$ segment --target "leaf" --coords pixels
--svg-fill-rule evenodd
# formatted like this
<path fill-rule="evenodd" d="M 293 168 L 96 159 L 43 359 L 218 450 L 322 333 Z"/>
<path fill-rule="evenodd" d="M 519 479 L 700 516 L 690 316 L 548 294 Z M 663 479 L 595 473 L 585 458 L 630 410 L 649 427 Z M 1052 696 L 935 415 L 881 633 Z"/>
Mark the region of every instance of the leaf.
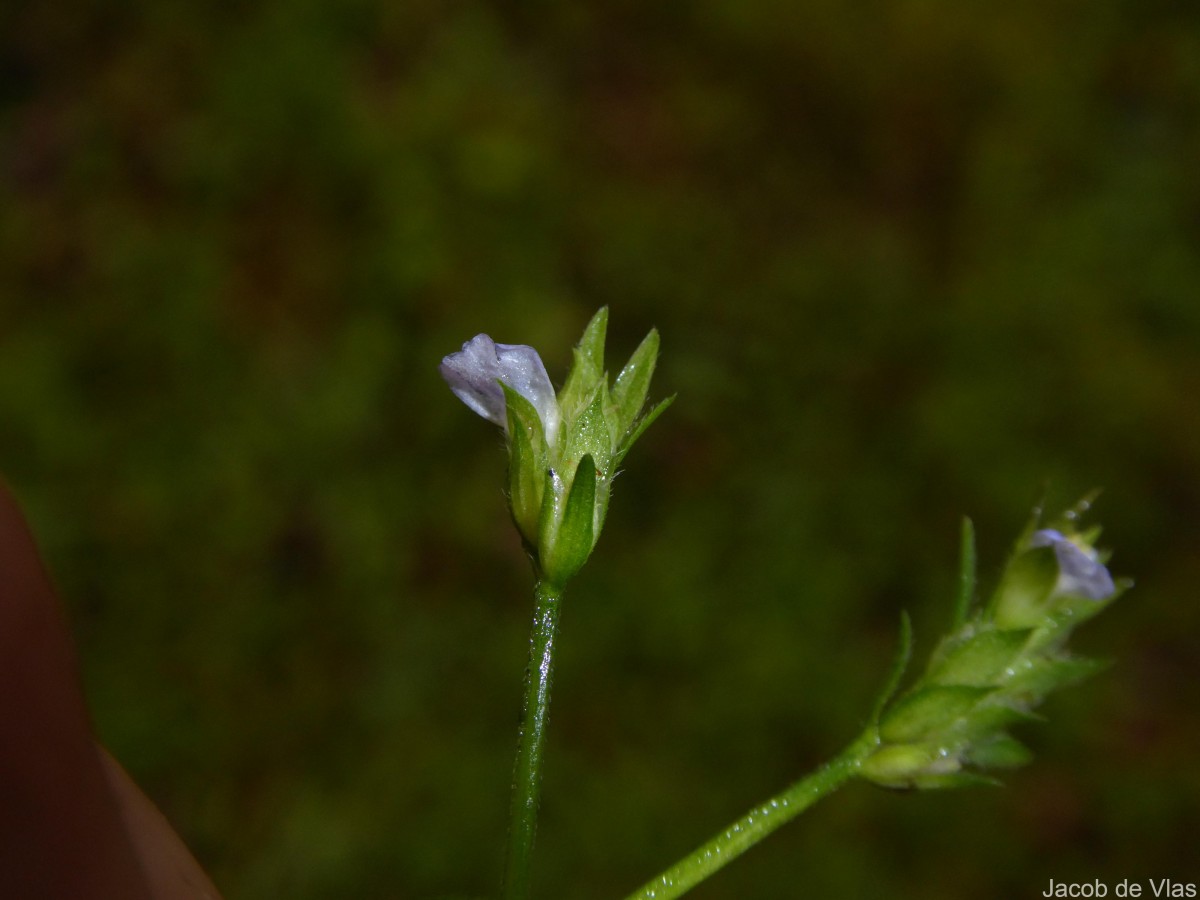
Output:
<path fill-rule="evenodd" d="M 1028 660 L 1003 686 L 1004 693 L 1016 696 L 1026 696 L 1035 702 L 1054 690 L 1074 684 L 1091 676 L 1104 669 L 1110 664 L 1106 661 L 1081 657 L 1051 657 Z"/>
<path fill-rule="evenodd" d="M 525 541 L 531 545 L 536 545 L 543 498 L 547 460 L 547 449 L 539 416 L 530 402 L 506 384 L 500 383 L 505 395 L 508 425 L 509 447 L 509 503 L 515 521 Z"/>
<path fill-rule="evenodd" d="M 877 697 L 869 721 L 877 725 L 881 714 L 886 705 L 895 694 L 911 659 L 912 643 L 912 630 L 910 617 L 904 610 L 901 614 L 901 621 L 899 645 L 883 687 Z"/>
<path fill-rule="evenodd" d="M 997 779 L 974 772 L 958 772 L 949 774 L 916 776 L 913 780 L 912 786 L 921 790 L 936 790 L 986 786 L 991 787 L 1001 786 L 1001 782 Z"/>
<path fill-rule="evenodd" d="M 902 698 L 886 714 L 880 722 L 879 731 L 881 738 L 892 743 L 904 743 L 928 739 L 953 725 L 958 720 L 966 716 L 986 697 L 993 692 L 991 688 L 935 685 L 923 688 Z"/>
<path fill-rule="evenodd" d="M 1069 508 L 1065 510 L 1048 523 L 1048 527 L 1070 534 L 1078 533 L 1080 520 L 1089 512 L 1097 499 L 1102 493 L 1102 489 L 1098 487 L 1090 490 Z M 1099 532 L 1099 526 L 1095 526 L 1094 530 L 1098 538 Z M 1088 540 L 1089 544 L 1094 542 Z"/>
<path fill-rule="evenodd" d="M 590 401 L 600 384 L 605 381 L 604 366 L 604 349 L 608 316 L 608 307 L 600 307 L 587 326 L 574 352 L 574 361 L 565 383 L 559 394 L 559 405 L 565 422 L 570 422 Z"/>
<path fill-rule="evenodd" d="M 540 557 L 543 571 L 550 583 L 560 588 L 580 569 L 590 554 L 594 543 L 593 521 L 596 492 L 596 468 L 590 455 L 585 455 L 578 466 L 560 523 L 542 521 Z"/>
<path fill-rule="evenodd" d="M 970 764 L 984 768 L 1016 768 L 1029 762 L 1034 754 L 1023 744 L 1004 732 L 999 732 L 990 738 L 976 743 L 967 751 L 966 759 Z"/>
<path fill-rule="evenodd" d="M 676 395 L 672 395 L 661 401 L 645 415 L 619 445 L 613 457 L 613 466 L 618 466 L 634 443 L 657 418 L 663 412 L 674 402 Z"/>
<path fill-rule="evenodd" d="M 659 348 L 659 335 L 655 329 L 651 329 L 618 375 L 613 387 L 612 398 L 616 408 L 619 425 L 616 434 L 623 435 L 632 428 L 639 413 L 643 407 L 656 364 Z"/>
<path fill-rule="evenodd" d="M 990 739 L 995 734 L 1016 724 L 1045 721 L 1043 716 L 1029 711 L 1012 698 L 1004 697 L 994 702 L 990 699 L 979 705 L 955 724 L 954 735 L 973 743 Z"/>
<path fill-rule="evenodd" d="M 613 440 L 605 414 L 608 388 L 601 382 L 590 401 L 572 423 L 562 449 L 564 469 L 568 471 L 586 455 L 590 455 L 603 473 L 610 471 L 613 454 Z"/>
<path fill-rule="evenodd" d="M 994 684 L 1018 659 L 1032 633 L 1032 629 L 1000 629 L 984 625 L 974 633 L 950 643 L 949 647 L 939 652 L 940 660 L 932 666 L 928 678 L 931 683 L 982 686 Z"/>
<path fill-rule="evenodd" d="M 964 516 L 961 531 L 959 588 L 951 630 L 958 630 L 966 623 L 974 594 L 976 581 L 976 553 L 973 523 L 970 518 Z"/>
<path fill-rule="evenodd" d="M 1003 628 L 1022 628 L 1035 626 L 1046 619 L 1047 603 L 1053 594 L 1059 575 L 1059 567 L 1054 548 L 1046 546 L 1026 550 L 1010 560 L 990 604 L 989 611 L 996 624 Z"/>
<path fill-rule="evenodd" d="M 1102 612 L 1114 603 L 1133 586 L 1133 580 L 1126 577 L 1114 578 L 1114 592 L 1105 598 L 1098 600 L 1082 597 L 1063 596 L 1061 604 L 1055 614 L 1056 624 L 1067 630 L 1072 630 Z"/>

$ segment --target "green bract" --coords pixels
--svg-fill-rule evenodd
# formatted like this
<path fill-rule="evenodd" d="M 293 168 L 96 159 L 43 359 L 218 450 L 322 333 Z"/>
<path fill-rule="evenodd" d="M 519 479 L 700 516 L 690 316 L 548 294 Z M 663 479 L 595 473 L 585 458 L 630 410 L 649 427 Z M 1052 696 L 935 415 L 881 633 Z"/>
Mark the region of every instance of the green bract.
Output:
<path fill-rule="evenodd" d="M 513 518 L 544 579 L 560 588 L 587 560 L 600 534 L 607 510 L 612 479 L 626 452 L 674 398 L 667 398 L 642 414 L 658 354 L 658 332 L 650 331 L 610 386 L 603 362 L 608 310 L 602 307 L 592 318 L 574 352 L 574 362 L 562 389 L 555 398 L 545 387 L 544 368 L 532 347 L 496 344 L 482 334 L 442 361 L 442 373 L 456 394 L 480 415 L 505 424 L 509 454 L 508 495 Z"/>

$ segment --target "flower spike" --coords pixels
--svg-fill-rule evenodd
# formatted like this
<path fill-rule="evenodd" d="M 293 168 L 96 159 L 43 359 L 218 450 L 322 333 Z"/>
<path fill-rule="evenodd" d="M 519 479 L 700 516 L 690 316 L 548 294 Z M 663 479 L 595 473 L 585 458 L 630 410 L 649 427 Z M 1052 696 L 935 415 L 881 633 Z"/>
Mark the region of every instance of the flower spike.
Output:
<path fill-rule="evenodd" d="M 887 787 L 942 788 L 980 782 L 980 770 L 1018 766 L 1028 760 L 1029 753 L 1006 729 L 1028 719 L 1045 695 L 1095 672 L 1102 664 L 1070 654 L 1064 646 L 1073 628 L 1111 603 L 1130 582 L 1115 582 L 1092 545 L 1096 532 L 1079 533 L 1073 524 L 1076 517 L 1065 516 L 1059 526 L 1036 530 L 1036 519 L 1023 533 L 990 602 L 968 619 L 969 609 L 964 604 L 955 620 L 956 629 L 941 641 L 921 678 L 903 695 L 887 704 L 874 721 L 876 749 L 862 763 L 861 776 Z"/>

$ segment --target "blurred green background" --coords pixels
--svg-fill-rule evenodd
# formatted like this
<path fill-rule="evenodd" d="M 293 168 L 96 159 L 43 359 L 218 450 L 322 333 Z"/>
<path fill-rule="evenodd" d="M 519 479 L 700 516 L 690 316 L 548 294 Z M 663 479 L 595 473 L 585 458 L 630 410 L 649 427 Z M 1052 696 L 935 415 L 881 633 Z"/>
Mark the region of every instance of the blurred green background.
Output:
<path fill-rule="evenodd" d="M 530 573 L 504 508 L 501 437 L 450 396 L 436 363 L 477 332 L 539 347 L 557 380 L 590 313 L 608 303 L 613 371 L 652 325 L 664 335 L 654 396 L 680 395 L 626 462 L 599 549 L 566 598 L 537 860 L 539 897 L 617 898 L 852 738 L 888 665 L 901 609 L 912 611 L 923 655 L 950 616 L 960 515 L 975 517 L 984 578 L 992 577 L 1042 489 L 1059 506 L 1097 485 L 1114 573 L 1134 576 L 1138 588 L 1077 637 L 1078 650 L 1114 659 L 1110 672 L 1047 703 L 1048 723 L 1022 731 L 1038 758 L 1002 789 L 907 796 L 853 785 L 695 891 L 696 898 L 1008 898 L 1040 895 L 1049 880 L 1200 879 L 1200 713 L 1200 552 L 1200 7 L 1188 2 L 982 3 L 942 0 L 669 3 L 283 2 L 252 4 L 66 0 L 4 5 L 0 19 L 0 468 L 23 502 L 73 617 L 98 731 L 182 832 L 229 899 L 469 897 L 496 892 L 530 609 Z"/>

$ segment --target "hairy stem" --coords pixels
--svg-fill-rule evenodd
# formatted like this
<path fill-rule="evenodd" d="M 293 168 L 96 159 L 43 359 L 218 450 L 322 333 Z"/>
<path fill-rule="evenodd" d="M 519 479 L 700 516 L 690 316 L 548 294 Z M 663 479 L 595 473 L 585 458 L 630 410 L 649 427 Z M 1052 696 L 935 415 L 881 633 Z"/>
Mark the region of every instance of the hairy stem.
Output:
<path fill-rule="evenodd" d="M 828 794 L 832 793 L 853 777 L 861 763 L 877 745 L 873 727 L 833 760 L 747 813 L 704 844 L 628 896 L 625 900 L 668 900 L 682 895 Z"/>
<path fill-rule="evenodd" d="M 508 848 L 503 897 L 507 900 L 525 900 L 529 894 L 530 864 L 536 829 L 543 755 L 553 673 L 555 645 L 561 602 L 561 590 L 542 581 L 535 588 L 536 605 L 530 643 L 530 658 L 525 677 L 525 697 L 514 770 Z"/>

